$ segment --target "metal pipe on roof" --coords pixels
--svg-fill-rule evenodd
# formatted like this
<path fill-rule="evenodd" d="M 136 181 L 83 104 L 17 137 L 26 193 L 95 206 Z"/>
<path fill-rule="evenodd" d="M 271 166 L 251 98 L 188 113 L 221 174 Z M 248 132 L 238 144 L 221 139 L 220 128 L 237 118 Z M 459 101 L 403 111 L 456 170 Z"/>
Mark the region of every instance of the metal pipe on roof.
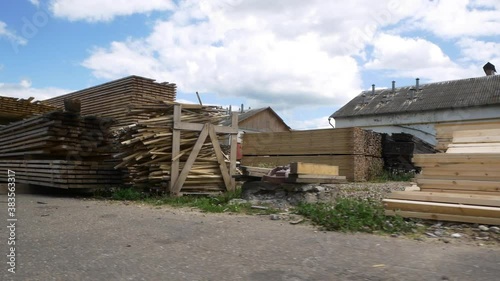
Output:
<path fill-rule="evenodd" d="M 415 90 L 418 91 L 419 91 L 419 78 L 416 78 L 416 86 Z"/>
<path fill-rule="evenodd" d="M 374 96 L 375 92 L 375 84 L 372 84 L 372 93 Z"/>
<path fill-rule="evenodd" d="M 395 82 L 393 79 L 392 84 L 392 92 L 394 95 L 395 91 Z"/>

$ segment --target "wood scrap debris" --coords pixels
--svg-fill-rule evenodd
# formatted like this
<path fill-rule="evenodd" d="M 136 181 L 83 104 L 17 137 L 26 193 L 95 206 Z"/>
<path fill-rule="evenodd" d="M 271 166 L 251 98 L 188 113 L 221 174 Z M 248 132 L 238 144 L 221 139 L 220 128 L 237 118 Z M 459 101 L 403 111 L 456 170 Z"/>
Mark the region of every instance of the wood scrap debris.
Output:
<path fill-rule="evenodd" d="M 164 183 L 171 180 L 171 165 L 173 160 L 179 160 L 181 171 L 193 151 L 200 135 L 200 131 L 182 131 L 180 141 L 179 155 L 172 157 L 172 151 L 174 127 L 174 102 L 164 101 L 153 104 L 131 106 L 129 113 L 146 117 L 134 125 L 125 127 L 118 131 L 118 138 L 121 143 L 120 153 L 114 156 L 122 161 L 116 168 L 128 168 L 131 183 L 136 186 L 160 187 Z M 209 138 L 207 138 L 202 145 L 184 184 L 182 192 L 225 192 L 224 181 L 218 159 Z M 223 120 L 227 119 L 227 111 L 218 107 L 182 104 L 181 122 L 189 123 L 218 125 Z M 229 158 L 225 156 L 224 162 L 229 165 Z"/>

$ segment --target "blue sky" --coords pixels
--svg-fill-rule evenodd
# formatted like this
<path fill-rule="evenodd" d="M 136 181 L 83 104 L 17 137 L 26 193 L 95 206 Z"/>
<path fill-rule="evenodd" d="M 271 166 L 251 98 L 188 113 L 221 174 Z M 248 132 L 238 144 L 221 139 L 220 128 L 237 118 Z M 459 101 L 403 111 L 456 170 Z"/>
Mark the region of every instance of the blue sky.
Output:
<path fill-rule="evenodd" d="M 489 61 L 500 67 L 500 0 L 382 0 L 325 1 L 277 0 L 204 0 L 198 1 L 142 0 L 18 0 L 0 2 L 0 95 L 43 99 L 88 87 L 133 74 L 149 77 L 157 80 L 178 83 L 178 100 L 196 102 L 195 92 L 199 91 L 204 103 L 236 107 L 243 103 L 247 107 L 272 106 L 293 129 L 328 127 L 327 117 L 359 93 L 375 84 L 377 88 L 390 87 L 392 79 L 399 87 L 413 84 L 417 76 L 425 83 L 483 76 L 482 66 Z"/>

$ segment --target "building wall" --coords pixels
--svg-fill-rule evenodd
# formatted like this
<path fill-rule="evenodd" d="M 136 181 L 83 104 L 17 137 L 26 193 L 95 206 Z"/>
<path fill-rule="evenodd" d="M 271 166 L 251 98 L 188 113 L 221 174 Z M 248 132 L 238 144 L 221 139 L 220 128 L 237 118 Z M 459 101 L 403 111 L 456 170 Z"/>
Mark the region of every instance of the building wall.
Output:
<path fill-rule="evenodd" d="M 419 112 L 390 114 L 341 118 L 335 118 L 336 128 L 355 127 L 360 127 L 382 133 L 408 133 L 420 138 L 423 140 L 435 145 L 436 144 L 434 124 L 438 123 L 462 121 L 467 121 L 489 119 L 496 119 L 500 118 L 500 106 L 485 106 L 481 107 L 474 107 L 459 109 L 437 110 L 433 111 Z"/>
<path fill-rule="evenodd" d="M 269 110 L 265 110 L 249 118 L 239 122 L 239 128 L 244 131 L 244 129 L 257 131 L 262 132 L 280 132 L 289 131 L 286 125 Z"/>

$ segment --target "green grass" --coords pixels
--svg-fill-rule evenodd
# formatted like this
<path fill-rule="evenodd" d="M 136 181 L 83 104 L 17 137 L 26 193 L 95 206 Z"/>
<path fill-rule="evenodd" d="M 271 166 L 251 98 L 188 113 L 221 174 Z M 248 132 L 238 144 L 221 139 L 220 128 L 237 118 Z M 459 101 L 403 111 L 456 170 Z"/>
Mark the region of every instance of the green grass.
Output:
<path fill-rule="evenodd" d="M 411 172 L 404 172 L 390 171 L 384 170 L 381 174 L 375 177 L 370 181 L 374 182 L 378 182 L 399 181 L 403 181 L 407 182 L 412 180 L 415 176 L 415 173 Z"/>
<path fill-rule="evenodd" d="M 367 200 L 347 198 L 338 198 L 334 204 L 327 204 L 323 203 L 313 204 L 304 203 L 299 205 L 296 209 L 297 213 L 306 217 L 312 220 L 312 222 L 322 227 L 326 230 L 332 231 L 355 232 L 366 232 L 371 233 L 375 232 L 392 233 L 406 233 L 411 232 L 414 227 L 414 223 L 407 221 L 400 217 L 385 216 L 383 207 L 381 202 Z"/>
<path fill-rule="evenodd" d="M 229 192 L 216 196 L 192 195 L 187 195 L 179 197 L 163 196 L 155 196 L 142 193 L 133 188 L 126 188 L 113 191 L 110 198 L 116 200 L 124 200 L 135 201 L 156 206 L 169 205 L 169 206 L 181 208 L 186 207 L 196 208 L 203 212 L 216 213 L 232 212 L 235 213 L 260 214 L 269 214 L 278 212 L 278 210 L 271 208 L 264 210 L 251 208 L 252 203 L 232 204 L 230 200 L 241 198 L 241 188 L 234 192 Z"/>

